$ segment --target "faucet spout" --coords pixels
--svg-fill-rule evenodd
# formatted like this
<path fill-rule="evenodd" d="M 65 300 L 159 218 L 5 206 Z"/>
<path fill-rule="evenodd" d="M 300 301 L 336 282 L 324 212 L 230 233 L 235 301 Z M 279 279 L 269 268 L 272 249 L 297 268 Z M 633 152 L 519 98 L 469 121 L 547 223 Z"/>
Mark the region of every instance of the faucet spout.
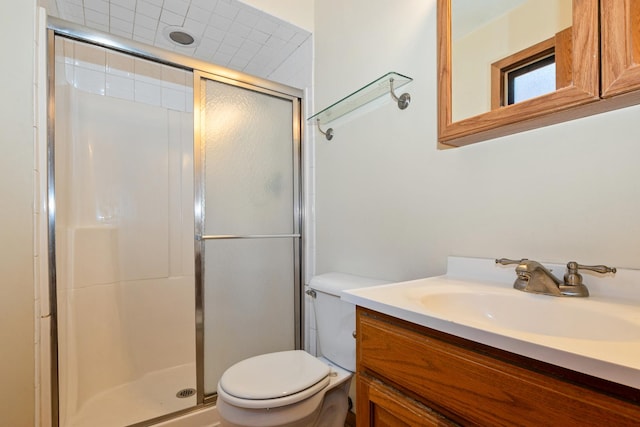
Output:
<path fill-rule="evenodd" d="M 533 260 L 523 259 L 519 261 L 504 259 L 499 259 L 495 262 L 505 265 L 512 264 L 517 264 L 515 271 L 517 276 L 513 288 L 526 292 L 558 296 L 562 296 L 561 287 L 564 283 L 553 275 L 548 269 L 538 262 Z"/>
<path fill-rule="evenodd" d="M 519 265 L 516 269 L 518 273 L 518 268 L 525 269 L 528 273 L 528 279 L 523 291 L 527 292 L 559 296 L 563 295 L 561 294 L 560 287 L 563 283 L 550 272 L 547 268 L 535 261 L 528 261 L 527 263 Z"/>

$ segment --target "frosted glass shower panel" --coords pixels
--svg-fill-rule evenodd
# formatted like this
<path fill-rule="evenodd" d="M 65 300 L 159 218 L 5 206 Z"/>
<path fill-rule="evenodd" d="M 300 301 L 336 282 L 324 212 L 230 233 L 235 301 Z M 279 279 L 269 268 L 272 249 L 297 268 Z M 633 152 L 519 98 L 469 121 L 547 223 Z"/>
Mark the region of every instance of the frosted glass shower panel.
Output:
<path fill-rule="evenodd" d="M 205 394 L 215 393 L 218 381 L 225 370 L 238 361 L 260 354 L 294 349 L 294 305 L 293 281 L 294 263 L 293 244 L 291 239 L 245 239 L 241 240 L 215 240 L 206 242 L 205 284 Z"/>
<path fill-rule="evenodd" d="M 203 135 L 205 142 L 205 234 L 272 234 L 293 232 L 293 152 L 292 101 L 210 80 L 204 80 L 202 97 Z"/>
<path fill-rule="evenodd" d="M 296 347 L 296 326 L 299 319 L 296 310 L 296 288 L 299 284 L 299 228 L 297 224 L 299 176 L 299 145 L 294 135 L 294 102 L 291 98 L 279 97 L 255 87 L 228 84 L 202 77 L 200 88 L 200 143 L 202 147 L 203 228 L 204 362 L 205 396 L 214 394 L 221 375 L 230 366 L 246 358 L 269 352 L 291 350 Z"/>

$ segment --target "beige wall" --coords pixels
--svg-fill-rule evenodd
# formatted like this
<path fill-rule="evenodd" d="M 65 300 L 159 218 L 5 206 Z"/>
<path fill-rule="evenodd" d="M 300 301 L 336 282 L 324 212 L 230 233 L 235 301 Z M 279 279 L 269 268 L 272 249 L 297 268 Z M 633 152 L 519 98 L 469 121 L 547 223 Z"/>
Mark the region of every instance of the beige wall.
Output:
<path fill-rule="evenodd" d="M 0 133 L 0 195 L 1 199 L 0 220 L 0 307 L 0 426 L 30 426 L 34 424 L 34 310 L 33 259 L 33 183 L 34 177 L 33 76 L 35 0 L 0 1 L 0 49 L 3 59 L 0 63 Z"/>
<path fill-rule="evenodd" d="M 353 115 L 336 129 L 334 139 L 328 143 L 317 137 L 316 160 L 317 272 L 341 271 L 394 279 L 407 279 L 444 273 L 447 255 L 521 258 L 566 262 L 573 259 L 588 264 L 603 264 L 640 269 L 640 167 L 640 145 L 637 141 L 638 106 L 489 141 L 464 148 L 437 150 L 436 69 L 436 0 L 406 0 L 398 3 L 385 0 L 323 0 L 315 3 L 315 108 L 323 108 L 391 69 L 415 78 L 408 87 L 413 103 L 403 112 L 391 103 L 362 115 Z"/>

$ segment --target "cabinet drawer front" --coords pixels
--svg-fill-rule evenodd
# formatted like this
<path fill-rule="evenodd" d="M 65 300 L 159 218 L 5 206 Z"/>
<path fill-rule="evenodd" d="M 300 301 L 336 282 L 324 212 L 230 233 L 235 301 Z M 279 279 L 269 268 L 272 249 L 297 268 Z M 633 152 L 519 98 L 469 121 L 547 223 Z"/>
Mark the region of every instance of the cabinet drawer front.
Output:
<path fill-rule="evenodd" d="M 362 393 L 366 395 L 363 401 L 366 406 L 358 408 L 358 419 L 361 425 L 380 427 L 392 426 L 397 427 L 411 427 L 415 426 L 430 427 L 455 427 L 454 423 L 450 422 L 440 415 L 378 381 L 358 375 L 358 394 Z"/>
<path fill-rule="evenodd" d="M 384 380 L 419 397 L 428 406 L 466 422 L 482 425 L 504 426 L 525 425 L 551 425 L 576 426 L 595 425 L 638 426 L 640 422 L 640 407 L 511 364 L 500 361 L 462 347 L 445 342 L 437 338 L 372 317 L 359 310 L 357 330 L 358 350 L 357 356 L 359 373 L 365 372 Z"/>

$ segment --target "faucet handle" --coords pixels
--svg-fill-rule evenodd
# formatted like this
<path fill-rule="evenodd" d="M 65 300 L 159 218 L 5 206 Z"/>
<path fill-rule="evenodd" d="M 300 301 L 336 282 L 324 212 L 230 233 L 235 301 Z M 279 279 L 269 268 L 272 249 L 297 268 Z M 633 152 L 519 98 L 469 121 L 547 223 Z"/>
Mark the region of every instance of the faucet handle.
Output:
<path fill-rule="evenodd" d="M 564 281 L 565 285 L 575 286 L 582 284 L 582 275 L 577 271 L 582 270 L 587 270 L 596 272 L 601 274 L 612 273 L 616 273 L 616 268 L 603 265 L 595 265 L 591 266 L 585 265 L 581 265 L 574 261 L 570 261 L 567 265 L 567 272 L 564 276 Z"/>
<path fill-rule="evenodd" d="M 516 264 L 517 266 L 515 269 L 516 273 L 520 276 L 530 273 L 534 270 L 538 268 L 544 268 L 539 262 L 531 260 L 525 258 L 518 260 L 509 259 L 505 258 L 497 259 L 495 261 L 496 264 L 509 265 Z"/>
<path fill-rule="evenodd" d="M 523 263 L 524 261 L 528 261 L 528 259 L 514 260 L 505 258 L 501 258 L 499 259 L 495 259 L 495 263 L 498 264 L 504 265 L 519 264 Z"/>
<path fill-rule="evenodd" d="M 616 267 L 608 267 L 604 265 L 595 265 L 593 266 L 581 265 L 574 261 L 572 261 L 567 264 L 567 268 L 570 273 L 577 273 L 578 269 L 594 271 L 602 274 L 611 273 L 616 273 Z"/>

